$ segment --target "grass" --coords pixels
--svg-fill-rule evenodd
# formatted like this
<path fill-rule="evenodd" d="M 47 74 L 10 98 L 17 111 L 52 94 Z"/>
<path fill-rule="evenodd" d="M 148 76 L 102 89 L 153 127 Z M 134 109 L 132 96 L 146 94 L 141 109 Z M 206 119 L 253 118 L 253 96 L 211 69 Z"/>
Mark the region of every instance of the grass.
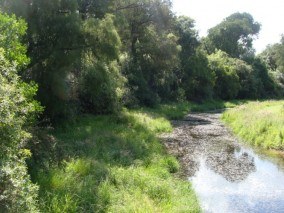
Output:
<path fill-rule="evenodd" d="M 40 185 L 39 205 L 42 212 L 69 213 L 76 212 L 201 212 L 199 204 L 191 185 L 188 181 L 180 179 L 177 174 L 179 170 L 179 164 L 175 158 L 167 154 L 157 137 L 160 133 L 172 131 L 172 127 L 165 115 L 170 115 L 170 107 L 163 106 L 160 114 L 157 110 L 137 110 L 133 111 L 125 110 L 119 115 L 99 116 L 85 115 L 77 119 L 77 122 L 72 124 L 68 123 L 62 125 L 54 130 L 50 130 L 48 138 L 52 138 L 57 144 L 55 157 L 44 167 L 35 165 L 31 172 L 33 180 Z"/>
<path fill-rule="evenodd" d="M 227 108 L 231 108 L 246 102 L 247 101 L 241 100 L 233 100 L 229 101 L 215 100 L 211 100 L 209 101 L 205 101 L 201 103 L 187 102 L 176 103 L 166 104 L 162 104 L 153 109 L 151 108 L 144 108 L 143 110 L 149 113 L 156 113 L 163 116 L 164 117 L 171 120 L 177 119 L 181 119 L 182 118 L 190 112 L 202 112 L 214 110 Z"/>
<path fill-rule="evenodd" d="M 284 101 L 264 101 L 260 102 L 250 102 L 230 110 L 224 113 L 222 118 L 233 130 L 233 131 L 243 139 L 252 145 L 267 149 L 284 150 Z"/>

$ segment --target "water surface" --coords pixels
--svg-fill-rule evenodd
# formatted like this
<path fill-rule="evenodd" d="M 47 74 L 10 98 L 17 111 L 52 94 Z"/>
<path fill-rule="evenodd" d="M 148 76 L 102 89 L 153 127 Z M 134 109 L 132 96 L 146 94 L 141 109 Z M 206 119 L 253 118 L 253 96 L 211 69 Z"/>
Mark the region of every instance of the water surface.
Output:
<path fill-rule="evenodd" d="M 164 136 L 165 145 L 171 153 L 179 157 L 185 168 L 185 174 L 191 182 L 199 198 L 202 207 L 205 212 L 225 212 L 232 213 L 236 212 L 279 213 L 284 213 L 284 162 L 283 158 L 271 157 L 258 153 L 251 149 L 246 147 L 235 138 L 219 119 L 221 114 L 213 112 L 211 113 L 201 113 L 191 114 L 181 121 L 174 121 L 175 128 L 173 133 Z"/>

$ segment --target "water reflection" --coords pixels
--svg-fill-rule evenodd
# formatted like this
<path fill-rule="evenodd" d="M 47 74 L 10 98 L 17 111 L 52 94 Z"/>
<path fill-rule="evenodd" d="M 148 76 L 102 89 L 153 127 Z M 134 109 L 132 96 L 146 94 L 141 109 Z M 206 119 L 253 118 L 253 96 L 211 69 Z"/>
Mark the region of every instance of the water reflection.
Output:
<path fill-rule="evenodd" d="M 172 122 L 176 126 L 172 134 L 162 136 L 169 152 L 179 157 L 184 166 L 185 174 L 191 181 L 197 193 L 204 211 L 207 212 L 258 212 L 262 213 L 269 212 L 284 212 L 284 167 L 276 166 L 284 163 L 274 163 L 249 149 L 241 147 L 238 142 L 219 120 L 220 114 L 216 113 L 202 113 L 189 115 L 185 120 Z"/>
<path fill-rule="evenodd" d="M 243 152 L 237 151 L 235 147 L 231 145 L 228 145 L 222 148 L 221 148 L 220 152 L 218 152 L 208 153 L 208 157 L 206 159 L 206 166 L 212 170 L 216 173 L 222 176 L 227 180 L 233 182 L 239 182 L 245 180 L 251 172 L 257 171 L 254 162 L 254 158 L 247 153 L 248 152 Z"/>

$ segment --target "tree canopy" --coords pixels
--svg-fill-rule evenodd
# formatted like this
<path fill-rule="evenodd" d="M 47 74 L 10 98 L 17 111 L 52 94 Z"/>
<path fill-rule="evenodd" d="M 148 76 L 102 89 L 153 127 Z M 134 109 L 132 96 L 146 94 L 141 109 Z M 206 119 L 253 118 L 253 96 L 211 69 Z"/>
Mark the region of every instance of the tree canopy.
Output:
<path fill-rule="evenodd" d="M 251 55 L 254 51 L 252 44 L 253 40 L 260 30 L 261 25 L 253 19 L 251 15 L 247 13 L 235 13 L 224 19 L 220 24 L 208 30 L 208 36 L 206 40 L 206 47 L 210 53 L 216 49 L 220 49 L 228 54 L 232 57 L 239 58 L 249 55 Z"/>

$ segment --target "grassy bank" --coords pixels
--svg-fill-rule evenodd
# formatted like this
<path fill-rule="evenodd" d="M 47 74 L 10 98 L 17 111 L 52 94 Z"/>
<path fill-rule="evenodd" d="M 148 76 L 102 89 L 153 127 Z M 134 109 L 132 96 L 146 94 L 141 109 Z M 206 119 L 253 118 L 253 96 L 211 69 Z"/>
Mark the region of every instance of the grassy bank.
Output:
<path fill-rule="evenodd" d="M 153 109 L 145 108 L 143 110 L 151 114 L 151 113 L 155 113 L 160 115 L 168 119 L 172 120 L 177 119 L 181 119 L 190 112 L 202 112 L 220 109 L 231 108 L 235 107 L 236 106 L 248 102 L 244 100 L 233 100 L 229 101 L 215 100 L 211 100 L 209 101 L 205 101 L 201 103 L 187 102 L 176 103 L 166 104 L 162 104 Z"/>
<path fill-rule="evenodd" d="M 232 128 L 234 132 L 246 141 L 253 145 L 268 149 L 284 150 L 284 101 L 264 101 L 262 102 L 250 102 L 235 108 L 228 111 L 223 114 L 223 120 Z"/>
<path fill-rule="evenodd" d="M 55 146 L 52 156 L 44 165 L 36 165 L 31 171 L 33 179 L 40 187 L 40 199 L 39 204 L 42 212 L 56 212 L 60 213 L 85 212 L 199 212 L 200 208 L 197 199 L 189 182 L 185 180 L 181 180 L 176 173 L 179 171 L 179 164 L 175 158 L 167 154 L 157 137 L 159 133 L 172 131 L 171 123 L 165 118 L 165 113 L 159 113 L 155 110 L 151 111 L 140 110 L 132 111 L 124 110 L 120 115 L 102 116 L 85 115 L 81 117 L 73 124 L 64 124 L 54 130 L 50 130 L 47 137 Z"/>

